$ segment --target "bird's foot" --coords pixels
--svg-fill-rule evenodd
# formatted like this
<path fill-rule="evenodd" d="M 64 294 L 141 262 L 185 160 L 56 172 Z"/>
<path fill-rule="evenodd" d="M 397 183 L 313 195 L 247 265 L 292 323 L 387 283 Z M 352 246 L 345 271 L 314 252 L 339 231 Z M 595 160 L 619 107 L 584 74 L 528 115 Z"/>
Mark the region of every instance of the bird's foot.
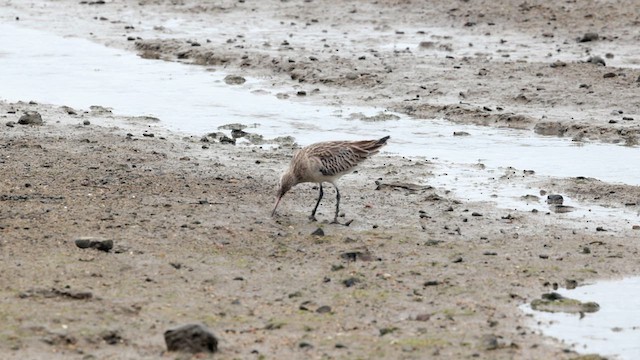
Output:
<path fill-rule="evenodd" d="M 317 222 L 318 221 L 315 216 L 316 215 L 310 215 L 309 218 L 309 220 L 313 222 Z"/>
<path fill-rule="evenodd" d="M 335 224 L 339 225 L 348 226 L 353 222 L 353 219 L 349 220 L 344 223 L 339 222 L 336 217 L 331 223 L 331 224 Z"/>

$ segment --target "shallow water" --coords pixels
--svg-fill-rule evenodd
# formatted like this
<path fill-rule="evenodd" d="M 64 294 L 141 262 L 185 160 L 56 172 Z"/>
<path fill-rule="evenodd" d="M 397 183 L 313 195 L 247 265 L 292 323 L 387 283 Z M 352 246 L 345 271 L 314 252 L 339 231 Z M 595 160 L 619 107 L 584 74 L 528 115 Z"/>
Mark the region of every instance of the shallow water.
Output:
<path fill-rule="evenodd" d="M 534 311 L 528 306 L 522 307 L 525 312 L 533 314 L 533 318 L 537 323 L 535 327 L 542 330 L 544 334 L 560 339 L 580 353 L 597 353 L 603 355 L 615 355 L 617 359 L 625 359 L 634 360 L 640 358 L 640 295 L 640 276 L 616 281 L 605 281 L 590 285 L 582 286 L 572 290 L 560 289 L 557 292 L 566 297 L 577 299 L 584 302 L 593 301 L 600 305 L 600 310 L 595 313 L 586 314 L 583 319 L 577 314 L 552 313 Z"/>
<path fill-rule="evenodd" d="M 0 23 L 0 79 L 0 96 L 8 101 L 31 100 L 86 109 L 92 105 L 108 106 L 121 115 L 145 115 L 158 117 L 168 129 L 194 134 L 202 134 L 213 131 L 223 124 L 238 123 L 256 126 L 254 131 L 268 138 L 286 135 L 293 136 L 301 144 L 330 139 L 352 139 L 392 135 L 387 151 L 406 156 L 423 156 L 456 163 L 482 163 L 489 167 L 510 166 L 520 169 L 530 169 L 541 175 L 564 177 L 575 176 L 593 177 L 606 181 L 640 185 L 640 167 L 628 167 L 628 163 L 640 163 L 640 149 L 606 144 L 576 144 L 568 139 L 536 136 L 526 131 L 454 124 L 436 120 L 416 120 L 401 116 L 399 120 L 377 122 L 350 120 L 351 113 L 376 114 L 385 110 L 372 108 L 315 106 L 293 101 L 278 100 L 269 89 L 266 95 L 253 94 L 251 90 L 262 89 L 262 84 L 252 78 L 242 86 L 230 86 L 223 83 L 224 73 L 206 71 L 200 67 L 168 62 L 144 60 L 130 53 L 105 47 L 83 39 L 66 38 L 35 30 Z M 466 131 L 472 136 L 454 137 L 453 131 Z"/>
<path fill-rule="evenodd" d="M 161 124 L 171 130 L 192 134 L 202 134 L 218 130 L 218 126 L 238 122 L 252 127 L 248 130 L 269 138 L 290 135 L 303 145 L 322 140 L 371 138 L 391 135 L 391 141 L 385 150 L 391 154 L 426 157 L 436 163 L 435 178 L 426 180 L 432 185 L 444 187 L 469 200 L 494 201 L 501 207 L 519 210 L 544 209 L 544 201 L 521 201 L 524 195 L 537 195 L 538 190 L 526 181 L 510 182 L 500 177 L 512 167 L 517 174 L 525 170 L 535 170 L 536 176 L 571 177 L 578 176 L 593 177 L 604 181 L 640 185 L 640 166 L 628 166 L 640 163 L 640 148 L 606 144 L 576 143 L 569 139 L 537 136 L 529 131 L 452 124 L 443 120 L 417 120 L 399 115 L 399 119 L 380 122 L 354 120 L 351 115 L 355 113 L 370 115 L 385 113 L 384 109 L 309 105 L 297 99 L 278 100 L 274 90 L 254 78 L 239 86 L 227 86 L 223 80 L 225 73 L 208 71 L 201 67 L 161 61 L 144 60 L 128 52 L 111 49 L 83 39 L 66 38 L 43 32 L 0 23 L 0 98 L 9 101 L 34 101 L 87 109 L 92 105 L 110 106 L 116 114 L 134 116 L 146 115 L 160 118 Z M 578 207 L 577 212 L 557 215 L 563 217 L 597 217 L 622 226 L 639 219 L 638 213 L 596 207 L 582 208 L 567 198 L 568 204 Z M 605 329 L 609 344 L 618 344 L 618 339 L 608 335 L 637 335 L 637 330 L 627 330 L 630 325 L 623 325 L 624 331 L 613 333 Z M 454 131 L 466 131 L 470 136 L 453 136 Z M 610 306 L 595 299 L 590 299 L 601 303 L 603 310 Z M 620 286 L 610 293 L 620 294 Z M 590 346 L 597 342 L 588 339 Z M 263 90 L 259 95 L 253 90 Z"/>

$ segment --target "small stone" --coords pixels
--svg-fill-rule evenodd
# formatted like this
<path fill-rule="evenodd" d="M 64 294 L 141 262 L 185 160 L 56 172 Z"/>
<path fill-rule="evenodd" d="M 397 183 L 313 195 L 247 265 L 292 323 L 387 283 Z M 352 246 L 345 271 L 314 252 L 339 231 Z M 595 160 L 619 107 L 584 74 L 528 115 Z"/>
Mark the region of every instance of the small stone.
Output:
<path fill-rule="evenodd" d="M 463 131 L 454 131 L 453 134 L 453 136 L 469 136 L 471 135 L 467 132 Z"/>
<path fill-rule="evenodd" d="M 397 328 L 395 327 L 387 327 L 379 330 L 380 334 L 380 336 L 384 336 L 385 335 L 393 332 L 397 330 Z"/>
<path fill-rule="evenodd" d="M 168 330 L 164 334 L 164 336 L 168 351 L 177 351 L 193 353 L 215 353 L 218 349 L 218 340 L 205 326 L 198 324 L 190 324 Z"/>
<path fill-rule="evenodd" d="M 484 335 L 482 338 L 482 345 L 485 350 L 494 350 L 498 348 L 499 346 L 498 338 L 494 335 Z"/>
<path fill-rule="evenodd" d="M 547 196 L 547 204 L 551 204 L 562 205 L 564 200 L 562 195 L 556 194 L 551 194 Z"/>
<path fill-rule="evenodd" d="M 225 83 L 229 85 L 240 85 L 245 83 L 246 81 L 246 79 L 240 76 L 236 75 L 227 75 L 224 79 Z"/>
<path fill-rule="evenodd" d="M 632 228 L 634 230 L 640 230 L 640 225 L 633 225 Z"/>
<path fill-rule="evenodd" d="M 316 313 L 323 314 L 330 313 L 332 310 L 330 306 L 324 305 L 316 309 Z"/>
<path fill-rule="evenodd" d="M 435 286 L 440 285 L 440 282 L 436 280 L 428 280 L 430 281 L 426 281 L 423 285 L 424 287 Z"/>
<path fill-rule="evenodd" d="M 556 61 L 549 66 L 553 68 L 561 67 L 565 67 L 568 65 L 565 62 L 558 60 Z"/>
<path fill-rule="evenodd" d="M 90 237 L 86 237 L 82 238 L 75 239 L 76 246 L 82 249 L 90 248 L 95 249 L 102 251 L 108 252 L 112 249 L 114 244 L 112 240 L 99 239 Z"/>
<path fill-rule="evenodd" d="M 143 137 L 155 137 L 155 134 L 153 133 L 143 133 L 143 135 L 142 133 Z"/>
<path fill-rule="evenodd" d="M 317 228 L 316 230 L 311 233 L 311 235 L 318 236 L 324 236 L 325 234 L 322 228 Z"/>
<path fill-rule="evenodd" d="M 571 279 L 566 279 L 565 282 L 565 287 L 570 290 L 573 289 L 575 289 L 578 285 L 578 284 L 577 280 Z"/>
<path fill-rule="evenodd" d="M 6 124 L 6 126 L 12 128 L 14 127 L 16 123 L 13 121 L 8 121 Z"/>
<path fill-rule="evenodd" d="M 26 111 L 25 114 L 20 117 L 18 121 L 18 124 L 25 125 L 43 125 L 43 121 L 41 116 L 38 112 L 34 111 Z"/>
<path fill-rule="evenodd" d="M 603 75 L 603 78 L 612 78 L 618 76 L 614 73 L 610 72 L 611 73 L 607 73 Z"/>
<path fill-rule="evenodd" d="M 351 277 L 350 278 L 343 280 L 342 283 L 347 287 L 351 287 L 360 282 L 359 278 Z"/>
<path fill-rule="evenodd" d="M 87 126 L 91 124 L 89 120 L 84 120 L 83 123 L 83 125 Z"/>
<path fill-rule="evenodd" d="M 606 66 L 606 63 L 604 59 L 603 59 L 599 56 L 591 56 L 593 57 L 589 57 L 587 61 L 588 63 L 592 63 L 596 65 L 599 65 Z"/>
<path fill-rule="evenodd" d="M 430 319 L 431 315 L 432 314 L 420 314 L 415 317 L 416 322 L 417 321 L 428 321 Z"/>
<path fill-rule="evenodd" d="M 463 262 L 463 258 L 461 256 L 457 256 L 452 259 L 452 263 L 459 263 Z"/>
<path fill-rule="evenodd" d="M 582 38 L 579 39 L 579 42 L 588 42 L 595 41 L 599 39 L 599 35 L 597 33 L 593 32 L 587 32 L 589 33 L 585 33 Z"/>
<path fill-rule="evenodd" d="M 229 136 L 224 135 L 219 138 L 219 142 L 222 144 L 230 144 L 235 145 L 236 143 L 236 139 L 228 137 Z"/>
<path fill-rule="evenodd" d="M 301 90 L 297 92 L 296 95 L 302 97 L 307 95 L 307 92 L 303 90 Z"/>
<path fill-rule="evenodd" d="M 344 76 L 349 80 L 355 80 L 360 76 L 356 73 L 352 73 L 354 72 L 350 73 L 349 73 Z"/>

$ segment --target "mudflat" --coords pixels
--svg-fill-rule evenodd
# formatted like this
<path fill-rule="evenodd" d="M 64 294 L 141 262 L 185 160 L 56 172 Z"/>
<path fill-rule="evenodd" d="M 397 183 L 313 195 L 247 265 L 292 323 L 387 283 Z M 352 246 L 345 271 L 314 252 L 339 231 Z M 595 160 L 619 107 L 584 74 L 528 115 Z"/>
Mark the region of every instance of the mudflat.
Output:
<path fill-rule="evenodd" d="M 640 188 L 583 178 L 559 178 L 540 181 L 526 200 L 540 204 L 536 211 L 518 211 L 456 197 L 449 186 L 428 186 L 437 159 L 397 157 L 379 153 L 341 181 L 341 221 L 352 221 L 349 226 L 331 225 L 334 192 L 328 187 L 314 223 L 307 220 L 318 192 L 311 184 L 297 186 L 283 198 L 276 217 L 270 217 L 279 178 L 296 147 L 235 146 L 196 134 L 174 134 L 158 126 L 150 128 L 138 118 L 115 115 L 105 108 L 77 109 L 26 100 L 0 103 L 1 125 L 0 240 L 1 358 L 153 359 L 186 356 L 167 352 L 163 332 L 185 323 L 204 323 L 219 338 L 218 358 L 545 358 L 576 359 L 574 350 L 529 328 L 531 320 L 517 308 L 560 286 L 637 274 L 639 222 L 608 222 L 599 217 L 569 217 L 544 203 L 547 194 L 564 194 L 581 201 L 581 208 L 639 209 Z M 549 136 L 569 136 L 577 142 L 607 142 L 634 147 L 639 131 L 640 60 L 635 53 L 639 13 L 632 1 L 598 4 L 494 1 L 376 2 L 287 1 L 277 2 L 126 1 L 84 2 L 62 0 L 9 3 L 0 11 L 5 21 L 133 51 L 152 61 L 180 61 L 243 76 L 266 79 L 282 99 L 334 105 L 373 105 L 424 119 L 443 118 L 456 122 L 523 129 Z M 495 179 L 506 184 L 518 183 L 530 175 L 522 169 L 506 169 Z M 25 112 L 38 112 L 44 124 L 18 124 Z M 112 240 L 112 246 L 80 248 L 79 244 Z"/>

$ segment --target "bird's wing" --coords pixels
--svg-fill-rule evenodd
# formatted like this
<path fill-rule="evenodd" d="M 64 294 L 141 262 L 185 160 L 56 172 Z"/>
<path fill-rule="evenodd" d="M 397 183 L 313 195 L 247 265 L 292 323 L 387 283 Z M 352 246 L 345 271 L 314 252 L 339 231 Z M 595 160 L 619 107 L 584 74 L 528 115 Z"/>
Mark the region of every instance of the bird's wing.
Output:
<path fill-rule="evenodd" d="M 334 176 L 351 170 L 375 151 L 366 150 L 355 142 L 330 142 L 318 144 L 318 146 L 308 149 L 308 156 L 317 159 L 319 167 L 319 171 L 326 176 Z"/>

